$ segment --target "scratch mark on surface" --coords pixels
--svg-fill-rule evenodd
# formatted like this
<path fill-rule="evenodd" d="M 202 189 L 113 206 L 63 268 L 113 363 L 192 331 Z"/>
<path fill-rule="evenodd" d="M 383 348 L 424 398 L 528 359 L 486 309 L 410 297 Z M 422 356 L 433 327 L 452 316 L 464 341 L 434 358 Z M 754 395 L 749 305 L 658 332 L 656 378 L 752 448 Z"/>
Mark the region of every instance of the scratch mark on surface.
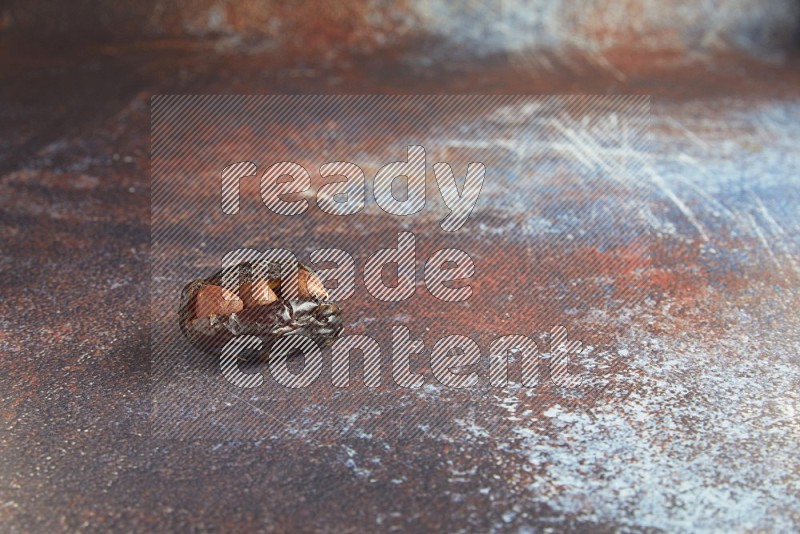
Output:
<path fill-rule="evenodd" d="M 785 238 L 786 234 L 784 228 L 779 224 L 768 210 L 766 206 L 763 202 L 760 197 L 753 193 L 749 194 L 759 209 L 762 216 L 778 235 Z M 789 262 L 795 274 L 800 275 L 800 269 L 791 252 L 785 245 L 785 240 L 777 240 L 780 244 L 781 248 Z"/>
<path fill-rule="evenodd" d="M 705 152 L 709 150 L 710 146 L 696 134 L 679 121 L 671 117 L 667 117 L 666 122 L 670 124 L 677 129 L 683 132 L 686 136 L 688 138 L 697 145 Z"/>
<path fill-rule="evenodd" d="M 704 228 L 691 210 L 666 184 L 658 174 L 658 173 L 648 166 L 647 171 L 650 175 L 653 181 L 681 212 L 696 229 L 705 242 L 710 242 L 709 236 Z"/>
<path fill-rule="evenodd" d="M 756 235 L 777 267 L 780 272 L 783 273 L 782 265 L 774 253 L 765 235 L 753 216 L 749 212 L 744 214 L 750 222 L 753 229 Z"/>
<path fill-rule="evenodd" d="M 739 219 L 732 211 L 712 196 L 705 190 L 693 182 L 681 176 L 680 178 L 681 182 L 687 185 L 697 192 L 701 197 L 712 205 L 717 207 L 720 211 L 729 217 L 734 221 L 738 221 Z M 700 171 L 704 175 L 708 176 L 705 170 L 696 159 L 685 153 L 680 153 L 679 159 L 692 165 Z"/>

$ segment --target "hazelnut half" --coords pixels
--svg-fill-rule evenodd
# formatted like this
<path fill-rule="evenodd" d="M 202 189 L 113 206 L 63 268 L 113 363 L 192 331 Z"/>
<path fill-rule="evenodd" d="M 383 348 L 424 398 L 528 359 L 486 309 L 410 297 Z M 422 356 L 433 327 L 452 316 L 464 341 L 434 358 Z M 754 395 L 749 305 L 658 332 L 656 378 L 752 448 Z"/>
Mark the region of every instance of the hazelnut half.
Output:
<path fill-rule="evenodd" d="M 244 304 L 247 308 L 269 304 L 278 300 L 277 296 L 270 286 L 268 281 L 264 280 L 258 280 L 258 281 L 246 283 L 241 286 L 239 290 L 239 294 Z"/>
<path fill-rule="evenodd" d="M 199 318 L 203 318 L 215 315 L 228 315 L 241 311 L 244 306 L 242 300 L 230 291 L 220 286 L 208 284 L 201 288 L 198 292 L 195 298 L 195 316 Z"/>
<path fill-rule="evenodd" d="M 320 279 L 317 275 L 301 268 L 299 276 L 299 292 L 301 296 L 309 296 L 325 300 L 329 299 L 329 293 Z"/>

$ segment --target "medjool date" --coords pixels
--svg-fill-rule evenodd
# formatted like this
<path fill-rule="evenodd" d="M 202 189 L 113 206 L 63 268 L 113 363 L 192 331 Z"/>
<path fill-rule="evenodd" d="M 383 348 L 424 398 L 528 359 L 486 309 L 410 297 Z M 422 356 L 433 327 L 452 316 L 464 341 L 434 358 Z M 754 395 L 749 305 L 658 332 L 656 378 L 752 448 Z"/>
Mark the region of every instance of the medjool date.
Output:
<path fill-rule="evenodd" d="M 194 280 L 185 286 L 181 295 L 179 317 L 181 331 L 194 347 L 207 352 L 218 352 L 233 338 L 244 335 L 256 336 L 261 340 L 264 348 L 261 355 L 267 355 L 271 347 L 279 337 L 289 334 L 306 335 L 322 348 L 331 344 L 342 331 L 342 321 L 340 307 L 330 300 L 327 290 L 311 268 L 299 262 L 258 260 L 239 264 L 221 270 L 208 278 Z M 297 295 L 291 296 L 286 283 L 281 283 L 297 269 Z"/>

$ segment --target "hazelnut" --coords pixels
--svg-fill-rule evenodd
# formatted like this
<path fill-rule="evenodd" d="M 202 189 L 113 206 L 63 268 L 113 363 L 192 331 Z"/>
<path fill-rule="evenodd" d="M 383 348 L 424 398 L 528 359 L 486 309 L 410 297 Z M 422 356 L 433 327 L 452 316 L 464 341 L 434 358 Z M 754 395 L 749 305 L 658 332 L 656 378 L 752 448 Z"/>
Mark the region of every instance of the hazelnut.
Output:
<path fill-rule="evenodd" d="M 195 298 L 195 316 L 199 318 L 209 317 L 213 315 L 228 315 L 239 312 L 243 309 L 243 304 L 242 300 L 230 291 L 220 286 L 208 284 L 201 288 L 198 292 Z"/>
<path fill-rule="evenodd" d="M 301 268 L 299 276 L 299 289 L 300 295 L 305 297 L 310 296 L 325 300 L 329 298 L 328 292 L 321 280 L 317 275 Z"/>
<path fill-rule="evenodd" d="M 244 306 L 248 308 L 257 306 L 266 305 L 276 301 L 279 298 L 271 288 L 268 281 L 264 280 L 247 283 L 242 285 L 239 290 L 239 294 L 243 300 Z"/>

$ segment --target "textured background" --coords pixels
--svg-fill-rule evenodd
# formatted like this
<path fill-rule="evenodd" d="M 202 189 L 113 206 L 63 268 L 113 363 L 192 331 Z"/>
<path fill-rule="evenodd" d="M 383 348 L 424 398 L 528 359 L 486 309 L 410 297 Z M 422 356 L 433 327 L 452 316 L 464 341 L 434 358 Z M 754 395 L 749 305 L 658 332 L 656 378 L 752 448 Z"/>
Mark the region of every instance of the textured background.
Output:
<path fill-rule="evenodd" d="M 4 530 L 369 530 L 384 529 L 509 530 L 798 530 L 800 523 L 798 279 L 800 275 L 800 157 L 800 91 L 798 3 L 785 1 L 658 2 L 646 0 L 547 3 L 344 2 L 332 7 L 284 2 L 153 2 L 0 2 L 0 244 L 0 348 L 0 517 Z M 598 297 L 577 302 L 569 289 L 551 307 L 534 274 L 543 266 L 531 260 L 537 237 L 565 219 L 532 216 L 535 210 L 554 214 L 555 205 L 506 202 L 501 187 L 474 223 L 467 251 L 491 240 L 502 243 L 493 261 L 516 267 L 482 279 L 481 296 L 497 299 L 498 316 L 509 314 L 514 328 L 539 332 L 552 316 L 570 315 L 572 325 L 597 337 L 608 349 L 587 354 L 586 361 L 615 368 L 614 384 L 592 403 L 565 402 L 558 392 L 478 391 L 457 397 L 434 383 L 375 412 L 361 413 L 355 403 L 331 414 L 312 401 L 286 420 L 266 406 L 252 407 L 285 422 L 276 438 L 186 441 L 151 435 L 149 260 L 149 140 L 151 95 L 168 93 L 528 93 L 651 94 L 651 133 L 646 188 L 650 254 L 631 260 L 648 267 L 631 272 L 600 248 L 576 251 L 570 263 L 547 266 L 567 287 L 648 288 L 648 297 L 635 305 L 612 308 Z M 425 312 L 422 302 L 403 311 L 360 307 L 356 315 L 377 331 L 403 320 L 413 330 Z M 390 226 L 378 218 L 345 231 L 347 240 L 361 241 Z M 312 219 L 304 230 L 325 242 L 340 230 Z M 522 285 L 528 302 L 500 305 Z M 467 332 L 475 317 L 466 312 L 451 319 Z"/>

